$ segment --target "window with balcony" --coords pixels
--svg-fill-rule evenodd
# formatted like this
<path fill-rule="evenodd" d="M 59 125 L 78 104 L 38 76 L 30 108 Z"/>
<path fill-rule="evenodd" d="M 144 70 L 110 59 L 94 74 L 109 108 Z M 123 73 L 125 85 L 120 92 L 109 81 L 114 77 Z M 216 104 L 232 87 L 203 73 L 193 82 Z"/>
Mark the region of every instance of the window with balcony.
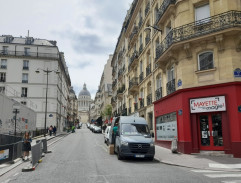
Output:
<path fill-rule="evenodd" d="M 199 6 L 195 8 L 195 21 L 197 21 L 196 23 L 197 25 L 209 22 L 209 19 L 208 19 L 210 16 L 210 9 L 209 4 L 204 4 L 206 5 Z"/>
<path fill-rule="evenodd" d="M 9 54 L 8 53 L 8 46 L 3 46 L 2 54 L 3 53 L 5 55 Z"/>
<path fill-rule="evenodd" d="M 7 67 L 7 60 L 6 59 L 2 59 L 1 62 L 1 69 L 6 69 Z"/>
<path fill-rule="evenodd" d="M 29 56 L 30 54 L 30 48 L 26 48 L 25 46 L 24 51 L 25 56 Z"/>
<path fill-rule="evenodd" d="M 28 89 L 26 87 L 22 87 L 22 91 L 21 89 L 22 93 L 21 91 L 21 97 L 27 97 L 27 95 Z"/>
<path fill-rule="evenodd" d="M 171 67 L 171 68 L 167 70 L 167 74 L 168 80 L 167 85 L 166 83 L 167 95 L 168 95 L 176 91 L 175 86 L 175 79 L 174 66 Z"/>
<path fill-rule="evenodd" d="M 0 93 L 6 94 L 5 93 L 5 87 L 0 87 Z"/>
<path fill-rule="evenodd" d="M 22 73 L 22 83 L 28 83 L 28 74 L 24 73 L 23 75 Z"/>
<path fill-rule="evenodd" d="M 29 61 L 27 60 L 23 60 L 23 70 L 29 70 Z"/>
<path fill-rule="evenodd" d="M 161 74 L 159 74 L 156 78 L 156 91 L 155 92 L 156 96 L 156 100 L 160 100 L 158 99 L 162 98 L 162 85 Z"/>
<path fill-rule="evenodd" d="M 0 82 L 6 82 L 6 73 L 0 72 Z"/>

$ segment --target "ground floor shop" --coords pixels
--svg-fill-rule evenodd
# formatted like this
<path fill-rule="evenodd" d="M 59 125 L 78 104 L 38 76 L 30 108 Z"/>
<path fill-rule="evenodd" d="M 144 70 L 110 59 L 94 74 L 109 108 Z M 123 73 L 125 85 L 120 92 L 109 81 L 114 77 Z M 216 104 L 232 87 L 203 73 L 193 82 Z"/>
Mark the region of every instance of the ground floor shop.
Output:
<path fill-rule="evenodd" d="M 232 83 L 220 84 L 216 85 L 199 87 L 179 90 L 159 100 L 154 103 L 155 127 L 155 140 L 157 144 L 169 148 L 173 139 L 177 138 L 178 142 L 178 151 L 184 153 L 190 154 L 191 153 L 198 153 L 201 151 L 223 151 L 227 154 L 231 154 L 235 157 L 241 157 L 241 110 L 240 112 L 241 104 L 241 82 L 234 82 Z"/>

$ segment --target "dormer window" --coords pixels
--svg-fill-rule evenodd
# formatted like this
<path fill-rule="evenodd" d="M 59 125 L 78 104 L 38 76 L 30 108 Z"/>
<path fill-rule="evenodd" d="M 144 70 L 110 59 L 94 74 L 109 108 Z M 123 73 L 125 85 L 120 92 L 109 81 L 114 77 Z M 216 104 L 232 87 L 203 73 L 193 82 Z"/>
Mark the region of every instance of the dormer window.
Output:
<path fill-rule="evenodd" d="M 13 40 L 14 39 L 13 36 L 9 35 L 6 35 L 4 39 L 4 42 L 7 43 L 11 43 Z"/>
<path fill-rule="evenodd" d="M 25 44 L 29 44 L 29 45 L 33 43 L 34 40 L 33 37 L 26 37 Z"/>

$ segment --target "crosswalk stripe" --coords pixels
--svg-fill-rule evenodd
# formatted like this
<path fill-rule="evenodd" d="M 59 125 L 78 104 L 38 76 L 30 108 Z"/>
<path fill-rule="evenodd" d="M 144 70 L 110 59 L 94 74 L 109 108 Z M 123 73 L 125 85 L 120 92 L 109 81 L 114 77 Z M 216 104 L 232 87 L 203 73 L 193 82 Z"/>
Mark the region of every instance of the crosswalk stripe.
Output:
<path fill-rule="evenodd" d="M 203 174 L 206 176 L 210 178 L 222 178 L 233 177 L 231 178 L 236 177 L 241 177 L 241 174 Z"/>
<path fill-rule="evenodd" d="M 230 181 L 222 181 L 222 183 L 241 183 L 241 180 L 232 180 Z"/>
<path fill-rule="evenodd" d="M 214 168 L 224 168 L 233 169 L 237 168 L 237 169 L 241 168 L 241 164 L 221 164 L 209 163 L 209 167 Z"/>

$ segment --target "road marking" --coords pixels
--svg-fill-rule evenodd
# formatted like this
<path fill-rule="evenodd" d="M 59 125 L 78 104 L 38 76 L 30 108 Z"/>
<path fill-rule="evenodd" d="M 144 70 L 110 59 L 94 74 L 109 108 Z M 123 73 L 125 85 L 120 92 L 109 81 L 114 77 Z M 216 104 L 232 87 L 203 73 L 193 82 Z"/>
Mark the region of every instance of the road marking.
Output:
<path fill-rule="evenodd" d="M 192 172 L 199 173 L 220 173 L 225 171 L 221 171 L 209 170 L 191 170 Z"/>
<path fill-rule="evenodd" d="M 241 177 L 241 174 L 204 174 L 204 176 L 206 176 L 210 178 L 222 178 L 233 177 L 231 178 L 236 177 Z"/>
<path fill-rule="evenodd" d="M 14 177 L 18 175 L 20 173 L 17 173 L 13 175 Z"/>
<path fill-rule="evenodd" d="M 222 181 L 222 183 L 241 183 L 241 180 L 232 180 L 230 181 Z"/>
<path fill-rule="evenodd" d="M 209 167 L 216 168 L 232 169 L 237 169 L 241 168 L 241 164 L 219 164 L 209 163 Z"/>

